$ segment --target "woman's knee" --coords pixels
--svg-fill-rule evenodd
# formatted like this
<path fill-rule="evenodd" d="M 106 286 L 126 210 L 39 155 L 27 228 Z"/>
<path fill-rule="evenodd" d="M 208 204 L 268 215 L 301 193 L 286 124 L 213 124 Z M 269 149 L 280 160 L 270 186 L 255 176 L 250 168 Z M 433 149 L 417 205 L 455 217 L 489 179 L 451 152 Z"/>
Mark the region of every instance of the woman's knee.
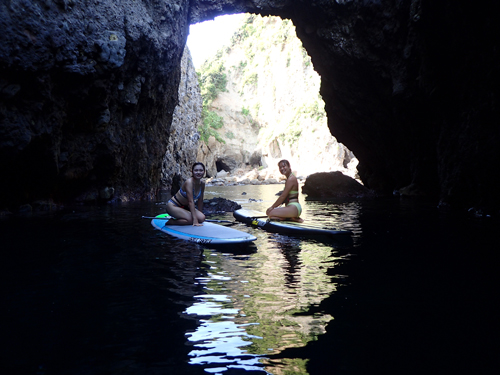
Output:
<path fill-rule="evenodd" d="M 206 217 L 202 212 L 197 211 L 196 213 L 199 224 L 200 223 L 204 222 Z"/>

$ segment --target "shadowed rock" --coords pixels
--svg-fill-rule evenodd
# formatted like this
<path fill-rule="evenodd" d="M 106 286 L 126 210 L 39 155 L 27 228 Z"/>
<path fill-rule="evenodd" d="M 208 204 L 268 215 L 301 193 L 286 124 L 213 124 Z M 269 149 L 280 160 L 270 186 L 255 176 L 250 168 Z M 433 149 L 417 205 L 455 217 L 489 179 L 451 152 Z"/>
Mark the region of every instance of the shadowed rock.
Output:
<path fill-rule="evenodd" d="M 238 209 L 242 208 L 242 206 L 233 201 L 223 198 L 216 197 L 209 200 L 204 200 L 203 211 L 204 214 L 211 214 L 227 212 L 233 212 Z"/>
<path fill-rule="evenodd" d="M 323 172 L 310 175 L 302 188 L 302 193 L 307 195 L 307 199 L 315 199 L 332 198 L 336 197 L 341 198 L 358 198 L 362 197 L 373 196 L 373 193 L 368 189 L 355 180 L 339 172 Z"/>

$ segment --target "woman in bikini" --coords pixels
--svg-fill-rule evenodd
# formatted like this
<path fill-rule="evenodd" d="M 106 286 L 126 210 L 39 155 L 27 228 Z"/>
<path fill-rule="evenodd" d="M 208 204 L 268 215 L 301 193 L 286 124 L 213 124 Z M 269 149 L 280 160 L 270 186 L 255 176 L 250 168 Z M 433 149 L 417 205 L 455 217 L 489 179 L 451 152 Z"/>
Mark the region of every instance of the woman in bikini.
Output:
<path fill-rule="evenodd" d="M 167 221 L 166 225 L 186 225 L 201 226 L 205 219 L 205 215 L 202 213 L 205 184 L 202 180 L 205 174 L 205 166 L 200 161 L 192 165 L 192 177 L 186 180 L 178 192 L 168 201 L 166 210 L 168 214 L 175 218 Z"/>
<path fill-rule="evenodd" d="M 270 219 L 275 219 L 280 220 L 287 219 L 299 222 L 304 222 L 300 217 L 302 210 L 301 206 L 298 200 L 299 195 L 297 178 L 292 173 L 290 164 L 288 160 L 281 160 L 278 164 L 279 169 L 281 174 L 285 175 L 287 178 L 284 189 L 280 196 L 273 205 L 266 210 L 266 215 L 268 215 Z M 285 203 L 285 207 L 278 207 L 284 203 Z"/>

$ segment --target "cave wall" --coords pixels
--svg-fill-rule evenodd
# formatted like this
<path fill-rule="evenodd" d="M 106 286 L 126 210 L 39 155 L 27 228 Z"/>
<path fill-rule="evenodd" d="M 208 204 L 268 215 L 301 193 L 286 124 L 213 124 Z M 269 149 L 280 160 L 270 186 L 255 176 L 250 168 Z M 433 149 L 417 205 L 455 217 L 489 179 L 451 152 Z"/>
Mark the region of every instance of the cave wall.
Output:
<path fill-rule="evenodd" d="M 161 187 L 167 195 L 176 193 L 186 179 L 192 176 L 192 166 L 197 160 L 198 147 L 200 136 L 198 131 L 201 121 L 201 116 L 203 101 L 198 83 L 198 77 L 192 61 L 190 51 L 186 45 L 181 62 L 181 78 L 178 91 L 178 104 L 175 108 L 171 124 L 169 141 L 167 147 L 162 163 L 161 180 Z"/>
<path fill-rule="evenodd" d="M 498 208 L 500 181 L 497 164 L 499 160 L 498 71 L 498 38 L 493 26 L 494 4 L 473 5 L 463 0 L 363 0 L 298 0 L 140 1 L 125 0 L 120 2 L 91 0 L 84 2 L 61 1 L 4 1 L 0 7 L 0 122 L 0 174 L 5 182 L 0 189 L 1 205 L 50 197 L 62 200 L 96 194 L 105 187 L 112 186 L 119 195 L 133 197 L 151 197 L 159 187 L 162 159 L 167 147 L 172 114 L 177 101 L 180 59 L 190 23 L 211 19 L 217 15 L 246 12 L 290 18 L 322 79 L 321 93 L 325 102 L 332 134 L 359 157 L 359 174 L 366 186 L 381 193 L 391 193 L 396 189 L 407 194 L 428 195 L 440 199 L 442 204 Z"/>
<path fill-rule="evenodd" d="M 153 197 L 159 187 L 162 161 L 168 142 L 172 115 L 177 102 L 177 92 L 180 76 L 180 62 L 188 32 L 188 1 L 135 0 L 111 1 L 21 1 L 2 2 L 0 6 L 0 174 L 3 182 L 0 188 L 0 209 L 47 199 L 62 203 L 74 200 L 93 201 L 110 198 L 110 192 L 123 200 Z"/>

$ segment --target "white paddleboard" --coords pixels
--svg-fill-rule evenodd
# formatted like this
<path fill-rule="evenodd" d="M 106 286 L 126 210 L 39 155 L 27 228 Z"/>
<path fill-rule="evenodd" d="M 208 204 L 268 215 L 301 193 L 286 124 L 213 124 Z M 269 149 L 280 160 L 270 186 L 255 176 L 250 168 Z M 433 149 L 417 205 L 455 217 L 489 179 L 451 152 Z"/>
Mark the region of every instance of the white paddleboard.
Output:
<path fill-rule="evenodd" d="M 201 244 L 234 244 L 251 242 L 256 240 L 256 237 L 248 233 L 224 226 L 208 222 L 204 222 L 202 226 L 184 225 L 166 225 L 168 214 L 161 214 L 151 221 L 153 227 L 175 237 L 188 241 Z"/>

